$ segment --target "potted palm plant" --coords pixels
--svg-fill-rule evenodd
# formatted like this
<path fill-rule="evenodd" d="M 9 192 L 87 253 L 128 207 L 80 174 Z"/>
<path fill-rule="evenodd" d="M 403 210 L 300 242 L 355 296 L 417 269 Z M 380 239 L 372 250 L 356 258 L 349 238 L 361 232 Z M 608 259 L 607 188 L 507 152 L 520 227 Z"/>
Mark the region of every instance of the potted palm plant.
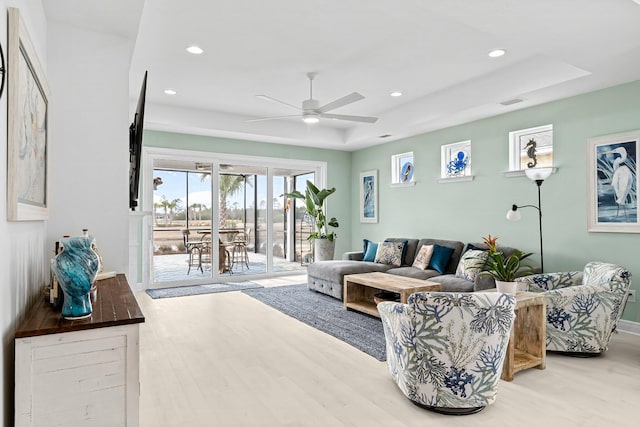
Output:
<path fill-rule="evenodd" d="M 487 275 L 495 279 L 497 291 L 515 295 L 516 289 L 516 278 L 535 273 L 532 265 L 523 265 L 522 261 L 533 254 L 529 252 L 524 252 L 517 250 L 508 256 L 497 250 L 497 246 L 496 242 L 498 238 L 489 235 L 483 238 L 483 242 L 487 246 L 488 250 L 487 258 L 485 262 L 484 269 L 480 274 Z"/>
<path fill-rule="evenodd" d="M 314 240 L 314 246 L 315 260 L 317 261 L 333 259 L 335 248 L 335 240 L 337 236 L 333 231 L 329 232 L 328 227 L 339 228 L 339 223 L 335 217 L 327 219 L 324 212 L 324 203 L 325 199 L 336 191 L 335 187 L 328 189 L 318 189 L 311 181 L 307 180 L 305 193 L 304 195 L 297 190 L 285 194 L 286 197 L 295 198 L 304 200 L 307 212 L 314 219 L 315 231 L 309 235 L 308 240 Z"/>

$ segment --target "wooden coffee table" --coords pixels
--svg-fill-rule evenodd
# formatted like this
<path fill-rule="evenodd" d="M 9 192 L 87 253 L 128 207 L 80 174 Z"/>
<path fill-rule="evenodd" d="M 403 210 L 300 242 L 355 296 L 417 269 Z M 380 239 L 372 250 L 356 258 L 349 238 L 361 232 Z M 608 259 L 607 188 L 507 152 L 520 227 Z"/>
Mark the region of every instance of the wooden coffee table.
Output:
<path fill-rule="evenodd" d="M 531 368 L 545 369 L 546 365 L 546 308 L 545 297 L 542 293 L 522 292 L 516 292 L 515 320 L 511 332 L 502 372 L 501 379 L 512 382 L 515 373 Z M 486 291 L 488 292 L 497 290 L 491 289 Z"/>
<path fill-rule="evenodd" d="M 408 296 L 416 292 L 427 292 L 432 291 L 437 292 L 441 290 L 441 284 L 426 280 L 416 279 L 380 272 L 371 272 L 373 273 L 353 274 L 344 276 L 343 302 L 345 310 L 350 309 L 366 313 L 375 316 L 380 317 L 373 296 L 381 291 L 388 291 L 400 294 L 400 303 L 407 303 Z"/>

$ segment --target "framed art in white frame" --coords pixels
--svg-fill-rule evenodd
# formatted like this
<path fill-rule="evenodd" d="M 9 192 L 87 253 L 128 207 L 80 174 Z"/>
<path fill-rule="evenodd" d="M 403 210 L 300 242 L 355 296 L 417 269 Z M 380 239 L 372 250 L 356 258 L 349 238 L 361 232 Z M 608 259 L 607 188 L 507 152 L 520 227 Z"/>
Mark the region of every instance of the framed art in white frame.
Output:
<path fill-rule="evenodd" d="M 440 183 L 459 181 L 469 181 L 473 179 L 471 172 L 471 140 L 458 142 L 441 146 L 441 166 Z"/>
<path fill-rule="evenodd" d="M 640 149 L 640 129 L 628 132 L 591 138 L 588 140 L 587 165 L 588 232 L 609 232 L 640 233 L 640 222 L 638 218 L 638 203 L 637 199 L 638 179 L 637 162 Z"/>
<path fill-rule="evenodd" d="M 378 223 L 378 170 L 370 170 L 372 171 L 360 172 L 359 189 L 360 199 L 359 203 L 360 209 L 360 222 L 365 223 Z"/>
<path fill-rule="evenodd" d="M 537 167 L 553 167 L 553 125 L 551 124 L 509 132 L 509 171 L 522 171 L 526 169 Z"/>
<path fill-rule="evenodd" d="M 44 73 L 17 8 L 9 8 L 8 37 L 8 152 L 7 166 L 8 170 L 7 191 L 7 219 L 11 221 L 44 220 L 48 218 L 48 148 L 49 90 Z"/>

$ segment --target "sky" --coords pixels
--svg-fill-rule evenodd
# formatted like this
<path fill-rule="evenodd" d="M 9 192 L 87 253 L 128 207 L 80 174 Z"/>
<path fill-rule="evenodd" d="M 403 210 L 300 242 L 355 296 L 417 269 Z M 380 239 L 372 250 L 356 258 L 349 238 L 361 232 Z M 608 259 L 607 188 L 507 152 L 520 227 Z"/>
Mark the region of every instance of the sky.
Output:
<path fill-rule="evenodd" d="M 186 198 L 186 173 L 177 171 L 154 170 L 154 178 L 158 177 L 162 178 L 163 182 L 154 192 L 154 204 L 159 203 L 163 195 L 169 201 L 180 199 L 182 202 L 180 206 L 184 209 Z M 200 174 L 194 173 L 189 173 L 189 205 L 196 203 L 202 204 L 209 208 L 211 207 L 210 182 L 210 178 L 208 175 L 203 183 L 200 179 Z M 260 207 L 262 201 L 266 202 L 266 176 L 258 176 L 258 203 Z M 242 207 L 243 205 L 243 193 L 239 192 L 233 196 L 229 197 L 227 202 L 230 207 L 236 202 Z M 277 199 L 276 206 L 280 207 L 284 206 L 284 197 L 277 197 L 281 190 L 273 189 Z M 275 177 L 276 185 L 279 189 L 283 188 L 284 177 Z M 248 207 L 253 205 L 253 200 L 247 200 Z M 251 191 L 251 187 L 248 187 L 248 191 Z"/>

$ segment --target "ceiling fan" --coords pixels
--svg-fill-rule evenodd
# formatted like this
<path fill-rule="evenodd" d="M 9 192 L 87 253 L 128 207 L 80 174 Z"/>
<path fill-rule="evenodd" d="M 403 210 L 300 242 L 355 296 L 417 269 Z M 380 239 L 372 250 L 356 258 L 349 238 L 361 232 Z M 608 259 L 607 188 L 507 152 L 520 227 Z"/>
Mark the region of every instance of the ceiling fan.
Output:
<path fill-rule="evenodd" d="M 249 122 L 279 119 L 293 117 L 301 117 L 304 122 L 308 124 L 318 123 L 321 118 L 335 119 L 368 123 L 374 123 L 379 119 L 375 117 L 337 114 L 332 114 L 328 112 L 360 100 L 364 99 L 364 96 L 356 92 L 350 94 L 337 99 L 321 107 L 319 101 L 313 98 L 313 81 L 317 73 L 313 72 L 308 72 L 307 76 L 310 82 L 310 94 L 309 99 L 303 101 L 301 108 L 267 95 L 255 95 L 259 98 L 279 103 L 301 111 L 301 113 L 295 115 L 277 116 L 260 118 L 248 120 Z"/>

